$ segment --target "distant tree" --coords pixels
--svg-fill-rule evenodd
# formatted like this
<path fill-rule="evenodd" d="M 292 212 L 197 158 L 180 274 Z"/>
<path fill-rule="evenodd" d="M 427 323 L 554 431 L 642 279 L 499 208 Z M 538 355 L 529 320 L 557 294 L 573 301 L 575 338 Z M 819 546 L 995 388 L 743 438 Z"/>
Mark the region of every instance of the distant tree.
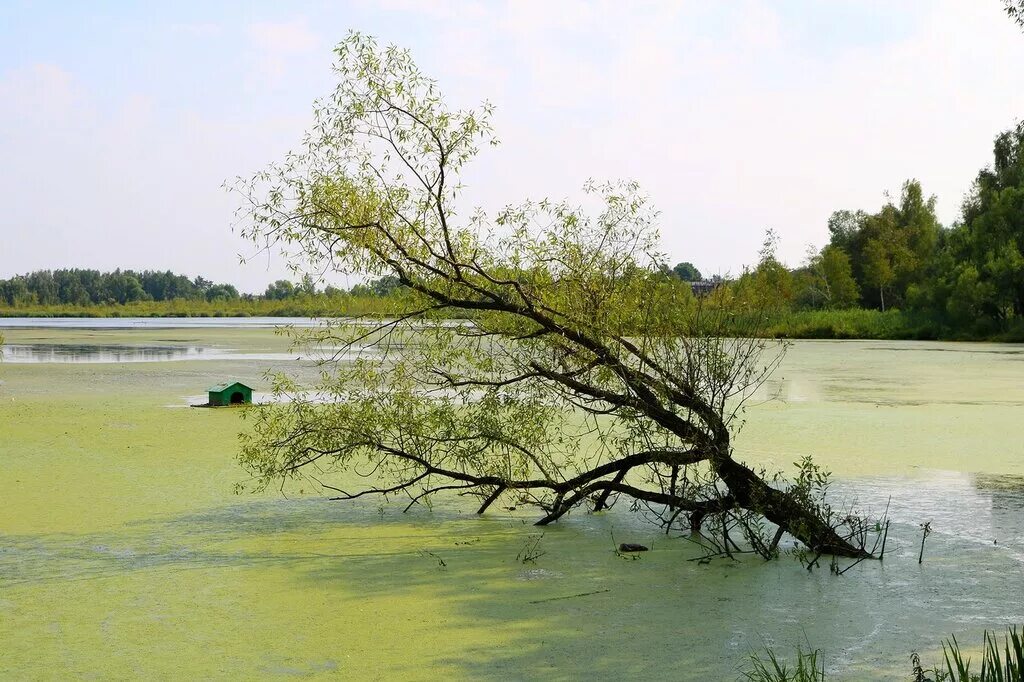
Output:
<path fill-rule="evenodd" d="M 53 273 L 55 282 L 57 287 L 58 299 L 61 304 L 84 305 L 90 303 L 90 296 L 81 280 L 80 271 L 76 270 L 58 270 Z"/>
<path fill-rule="evenodd" d="M 15 276 L 0 283 L 0 291 L 6 304 L 13 307 L 25 306 L 36 302 L 34 293 L 29 289 L 28 285 L 27 278 L 23 276 Z"/>
<path fill-rule="evenodd" d="M 273 300 L 281 300 L 289 298 L 295 295 L 295 287 L 292 282 L 285 280 L 277 280 L 268 286 L 263 297 Z"/>
<path fill-rule="evenodd" d="M 35 302 L 44 305 L 51 305 L 59 302 L 58 293 L 58 288 L 52 272 L 48 270 L 34 271 L 28 275 L 26 283 L 28 287 L 35 295 Z"/>
<path fill-rule="evenodd" d="M 349 293 L 354 296 L 363 297 L 379 297 L 388 296 L 400 290 L 403 286 L 401 282 L 397 277 L 391 276 L 384 276 L 379 278 L 373 279 L 365 283 L 355 285 L 350 289 Z"/>
<path fill-rule="evenodd" d="M 177 275 L 169 271 L 160 272 L 150 271 L 145 271 L 139 274 L 139 280 L 147 294 L 155 301 L 164 301 L 178 299 L 189 299 L 202 296 L 202 292 L 193 282 L 183 275 Z M 200 279 L 204 285 L 207 281 Z"/>
<path fill-rule="evenodd" d="M 904 183 L 898 204 L 888 200 L 877 213 L 838 211 L 829 219 L 830 245 L 840 249 L 849 257 L 852 273 L 860 288 L 860 298 L 868 305 L 884 308 L 904 304 L 909 289 L 921 285 L 929 277 L 942 230 L 935 212 L 935 196 L 925 198 L 921 185 L 915 179 Z"/>
<path fill-rule="evenodd" d="M 857 247 L 859 236 L 868 215 L 862 211 L 855 211 L 841 210 L 833 213 L 830 217 L 828 223 L 828 228 L 830 235 L 830 244 L 841 249 L 848 254 L 852 253 Z"/>
<path fill-rule="evenodd" d="M 130 273 L 118 270 L 106 277 L 104 284 L 104 299 L 114 303 L 122 304 L 146 299 L 146 294 L 136 276 Z"/>
<path fill-rule="evenodd" d="M 828 245 L 819 252 L 811 250 L 803 274 L 803 288 L 807 291 L 805 304 L 832 309 L 841 309 L 855 306 L 859 299 L 859 288 L 853 276 L 849 256 L 838 246 Z"/>
<path fill-rule="evenodd" d="M 201 276 L 197 276 L 192 283 L 195 288 L 201 295 L 205 296 L 206 291 L 212 286 L 213 286 L 213 282 Z"/>
<path fill-rule="evenodd" d="M 229 301 L 238 300 L 240 294 L 235 287 L 229 284 L 215 284 L 208 288 L 205 296 L 207 301 Z"/>
<path fill-rule="evenodd" d="M 699 270 L 690 262 L 682 262 L 676 264 L 672 269 L 673 274 L 681 280 L 689 282 L 701 281 L 703 278 Z"/>
<path fill-rule="evenodd" d="M 212 283 L 200 277 L 195 280 L 203 287 L 202 292 L 188 277 L 170 272 L 119 270 L 109 272 L 87 269 L 59 269 L 54 271 L 42 270 L 16 276 L 8 280 L 0 280 L 0 299 L 9 305 L 17 306 L 33 304 L 44 305 L 86 305 L 104 303 L 119 303 L 143 300 L 163 301 L 177 299 L 202 299 Z"/>
<path fill-rule="evenodd" d="M 309 296 L 315 296 L 317 292 L 316 287 L 316 282 L 310 274 L 304 274 L 300 283 L 295 293 L 300 293 Z"/>
<path fill-rule="evenodd" d="M 895 274 L 893 264 L 894 250 L 886 246 L 880 238 L 873 238 L 868 240 L 862 251 L 864 280 L 866 285 L 878 291 L 881 309 L 884 313 L 886 307 L 885 298 L 885 292 L 892 284 L 895 278 Z"/>
<path fill-rule="evenodd" d="M 793 274 L 776 258 L 776 249 L 779 236 L 772 230 L 768 230 L 760 252 L 758 265 L 752 270 L 748 270 L 736 281 L 734 288 L 743 295 L 757 301 L 758 306 L 765 309 L 784 309 L 790 307 L 794 300 L 796 291 Z"/>
<path fill-rule="evenodd" d="M 85 269 L 87 270 L 78 270 L 78 277 L 83 287 L 88 293 L 91 303 L 95 304 L 103 301 L 104 284 L 106 275 L 97 270 Z"/>
<path fill-rule="evenodd" d="M 975 286 L 966 284 L 973 281 L 980 289 L 970 296 L 960 297 L 973 301 L 985 295 L 984 315 L 998 321 L 1024 316 L 1024 204 L 1024 121 L 1015 128 L 1001 133 L 995 140 L 993 165 L 980 171 L 971 190 L 965 199 L 962 210 L 962 223 L 955 228 L 948 241 L 951 269 L 939 274 L 950 293 Z"/>

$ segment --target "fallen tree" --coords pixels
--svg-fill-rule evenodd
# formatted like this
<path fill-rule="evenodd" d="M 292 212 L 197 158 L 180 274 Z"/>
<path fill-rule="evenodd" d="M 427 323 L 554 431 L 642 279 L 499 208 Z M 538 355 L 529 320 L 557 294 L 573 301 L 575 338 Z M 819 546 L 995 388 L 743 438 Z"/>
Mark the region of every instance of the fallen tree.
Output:
<path fill-rule="evenodd" d="M 711 545 L 726 554 L 741 550 L 729 532 L 742 533 L 746 550 L 773 557 L 785 532 L 816 553 L 867 558 L 865 524 L 856 517 L 836 513 L 822 499 L 827 479 L 808 462 L 794 483 L 769 478 L 733 457 L 732 441 L 746 400 L 761 390 L 785 349 L 757 334 L 765 317 L 764 300 L 723 288 L 697 300 L 686 283 L 660 273 L 656 213 L 634 183 L 588 184 L 586 206 L 547 201 L 511 205 L 494 216 L 457 214 L 460 169 L 493 139 L 487 104 L 478 111 L 449 111 L 433 82 L 420 74 L 406 52 L 354 33 L 337 48 L 337 89 L 315 107 L 315 123 L 301 152 L 236 186 L 246 200 L 241 216 L 244 234 L 266 249 L 282 249 L 301 268 L 395 276 L 407 291 L 409 312 L 396 317 L 341 321 L 311 334 L 358 359 L 325 363 L 322 385 L 308 393 L 281 375 L 274 389 L 289 399 L 254 410 L 255 429 L 245 438 L 240 458 L 259 488 L 290 477 L 309 477 L 344 501 L 371 495 L 407 497 L 409 506 L 446 491 L 477 497 L 480 514 L 501 498 L 540 509 L 538 525 L 549 524 L 581 505 L 600 511 L 622 496 L 652 512 L 666 525 L 681 524 L 715 539 Z M 358 490 L 341 487 L 337 474 L 365 476 Z"/>

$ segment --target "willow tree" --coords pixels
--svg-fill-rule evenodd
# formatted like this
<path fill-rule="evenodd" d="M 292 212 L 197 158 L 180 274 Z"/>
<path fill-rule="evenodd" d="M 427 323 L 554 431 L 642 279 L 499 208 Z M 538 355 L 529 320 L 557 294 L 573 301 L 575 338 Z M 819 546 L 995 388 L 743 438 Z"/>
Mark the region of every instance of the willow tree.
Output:
<path fill-rule="evenodd" d="M 292 477 L 311 477 L 342 500 L 372 495 L 403 496 L 410 506 L 440 493 L 476 496 L 480 514 L 501 498 L 538 508 L 538 524 L 552 523 L 574 508 L 602 509 L 623 496 L 654 511 L 664 523 L 704 527 L 718 538 L 739 526 L 755 550 L 770 557 L 786 531 L 817 552 L 866 557 L 861 537 L 812 492 L 824 480 L 809 467 L 795 484 L 775 483 L 733 457 L 732 439 L 744 401 L 760 386 L 781 357 L 775 344 L 755 338 L 764 315 L 724 288 L 707 299 L 695 300 L 688 284 L 661 274 L 656 212 L 633 183 L 588 184 L 582 206 L 548 200 L 511 205 L 493 216 L 459 212 L 460 172 L 484 145 L 494 144 L 488 104 L 475 111 L 448 109 L 433 81 L 420 74 L 407 52 L 353 33 L 336 50 L 337 89 L 315 105 L 315 122 L 300 151 L 236 187 L 245 197 L 242 222 L 244 233 L 264 248 L 283 249 L 303 269 L 396 277 L 407 291 L 400 314 L 340 322 L 311 333 L 346 351 L 324 366 L 321 386 L 303 388 L 280 376 L 274 389 L 288 398 L 255 410 L 253 431 L 243 439 L 241 461 L 261 487 Z"/>

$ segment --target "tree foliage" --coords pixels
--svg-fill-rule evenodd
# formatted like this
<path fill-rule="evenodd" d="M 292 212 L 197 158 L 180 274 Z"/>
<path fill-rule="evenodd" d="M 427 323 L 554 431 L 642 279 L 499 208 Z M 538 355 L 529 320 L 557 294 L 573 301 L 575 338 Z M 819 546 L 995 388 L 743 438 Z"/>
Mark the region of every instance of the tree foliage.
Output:
<path fill-rule="evenodd" d="M 795 274 L 797 281 L 796 288 L 799 293 L 803 307 L 823 309 L 844 309 L 854 307 L 859 299 L 858 284 L 854 277 L 849 257 L 843 249 L 834 245 L 827 245 L 820 252 L 810 251 L 804 268 Z"/>
<path fill-rule="evenodd" d="M 264 297 L 271 300 L 281 300 L 294 296 L 296 289 L 293 283 L 287 280 L 277 280 L 269 285 L 265 291 Z"/>
<path fill-rule="evenodd" d="M 671 273 L 680 280 L 690 282 L 701 281 L 703 278 L 699 270 L 691 262 L 681 262 L 672 267 Z"/>
<path fill-rule="evenodd" d="M 935 213 L 935 197 L 925 198 L 920 182 L 912 180 L 904 184 L 898 203 L 888 202 L 877 213 L 871 214 L 861 211 L 838 211 L 829 219 L 830 247 L 846 255 L 850 262 L 851 271 L 860 288 L 860 299 L 869 306 L 883 309 L 887 306 L 902 307 L 907 301 L 908 292 L 926 280 L 942 229 Z"/>
<path fill-rule="evenodd" d="M 88 269 L 57 269 L 36 271 L 0 281 L 0 302 L 12 307 L 22 307 L 36 305 L 76 305 L 123 304 L 141 301 L 169 301 L 178 299 L 233 300 L 239 297 L 237 289 L 229 284 L 214 285 L 211 281 L 198 277 L 192 280 L 185 276 L 167 271 L 138 271 L 117 269 L 111 273 Z"/>
<path fill-rule="evenodd" d="M 993 166 L 979 172 L 973 189 L 964 202 L 963 223 L 951 244 L 958 261 L 965 267 L 972 267 L 977 273 L 979 284 L 991 284 L 991 295 L 985 303 L 986 312 L 995 318 L 1018 317 L 1024 315 L 1024 214 L 1024 123 L 1011 130 L 1003 133 L 995 139 Z"/>
<path fill-rule="evenodd" d="M 136 271 L 119 269 L 112 272 L 84 269 L 38 270 L 0 281 L 0 305 L 22 310 L 53 306 L 101 307 L 146 302 L 200 301 L 226 303 L 242 300 L 258 301 L 261 297 L 240 293 L 234 285 L 215 282 L 199 275 L 194 279 L 167 271 Z M 328 286 L 321 291 L 312 277 L 306 275 L 298 284 L 285 280 L 277 280 L 269 285 L 261 298 L 271 301 L 283 301 L 321 296 L 344 295 L 358 298 L 387 297 L 400 292 L 401 287 L 394 277 L 384 277 L 357 284 L 346 290 Z"/>
<path fill-rule="evenodd" d="M 354 33 L 337 48 L 337 88 L 315 106 L 315 123 L 301 151 L 237 186 L 244 197 L 245 234 L 262 246 L 283 246 L 308 268 L 393 277 L 409 292 L 410 312 L 398 318 L 357 324 L 339 323 L 314 333 L 359 356 L 359 361 L 326 365 L 321 386 L 301 387 L 285 376 L 278 377 L 275 389 L 285 400 L 257 408 L 240 456 L 258 488 L 293 477 L 311 477 L 344 500 L 372 494 L 406 496 L 411 505 L 445 490 L 478 497 L 480 513 L 502 496 L 539 508 L 543 525 L 584 504 L 599 510 L 622 494 L 669 524 L 686 519 L 691 527 L 712 526 L 718 538 L 741 532 L 755 551 L 773 557 L 784 529 L 814 550 L 859 557 L 867 555 L 857 529 L 799 484 L 773 483 L 733 457 L 732 440 L 741 408 L 782 356 L 778 344 L 756 338 L 764 317 L 755 299 L 725 287 L 698 301 L 686 283 L 661 276 L 657 214 L 635 183 L 588 183 L 583 206 L 547 199 L 510 205 L 496 215 L 459 211 L 459 172 L 483 147 L 494 143 L 488 104 L 477 110 L 449 110 L 433 81 L 420 74 L 407 52 Z M 345 477 L 372 471 L 357 490 L 342 486 Z M 444 319 L 454 311 L 471 317 L 471 323 L 453 324 Z"/>
<path fill-rule="evenodd" d="M 1007 14 L 1014 21 L 1024 30 L 1024 0 L 1003 0 L 1004 7 Z"/>

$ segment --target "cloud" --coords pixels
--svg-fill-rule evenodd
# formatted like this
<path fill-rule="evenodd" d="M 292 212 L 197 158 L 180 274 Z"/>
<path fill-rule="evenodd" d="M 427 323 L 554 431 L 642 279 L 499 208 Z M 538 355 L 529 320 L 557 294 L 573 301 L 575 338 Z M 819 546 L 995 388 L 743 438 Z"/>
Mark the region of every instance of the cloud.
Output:
<path fill-rule="evenodd" d="M 34 63 L 7 72 L 0 77 L 0 101 L 4 101 L 7 114 L 34 119 L 54 115 L 60 115 L 70 109 L 78 98 L 80 94 L 73 84 L 71 74 L 60 66 L 50 63 Z"/>
<path fill-rule="evenodd" d="M 249 24 L 246 29 L 247 36 L 256 53 L 256 59 L 259 70 L 264 77 L 272 81 L 282 78 L 285 74 L 294 57 L 314 52 L 321 42 L 319 36 L 311 30 L 305 17 L 285 22 L 257 22 Z"/>
<path fill-rule="evenodd" d="M 360 0 L 359 3 L 364 10 L 379 10 L 387 12 L 396 12 L 413 14 L 428 17 L 432 19 L 449 21 L 454 20 L 464 21 L 469 17 L 482 18 L 487 14 L 485 3 L 470 0 L 459 2 L 453 2 L 449 0 Z"/>
<path fill-rule="evenodd" d="M 435 27 L 437 49 L 453 58 L 436 75 L 445 90 L 471 80 L 476 97 L 494 100 L 501 150 L 487 153 L 470 171 L 468 201 L 490 207 L 522 197 L 572 193 L 586 177 L 638 178 L 662 210 L 664 245 L 676 258 L 694 261 L 710 270 L 735 270 L 754 259 L 765 228 L 781 233 L 783 258 L 799 263 L 807 243 L 824 243 L 828 214 L 840 208 L 877 209 L 886 191 L 898 192 L 903 180 L 915 177 L 940 198 L 940 217 L 950 224 L 975 173 L 990 158 L 992 137 L 1024 112 L 1024 94 L 1014 65 L 1024 63 L 1024 41 L 997 8 L 952 0 L 905 3 L 799 3 L 800 11 L 783 12 L 780 3 L 746 0 L 728 5 L 691 3 L 564 3 L 514 2 L 489 4 L 487 17 L 451 18 Z M 825 28 L 837 40 L 823 46 L 814 35 Z"/>
<path fill-rule="evenodd" d="M 209 38 L 219 36 L 223 34 L 223 27 L 218 24 L 207 22 L 197 22 L 195 23 L 175 23 L 170 25 L 170 30 L 175 33 L 179 33 L 198 38 Z"/>
<path fill-rule="evenodd" d="M 280 23 L 268 22 L 259 22 L 250 24 L 247 28 L 248 36 L 257 47 L 269 53 L 281 55 L 306 52 L 315 49 L 319 42 L 317 35 L 310 29 L 305 19 L 297 19 L 292 21 Z"/>
<path fill-rule="evenodd" d="M 995 3 L 967 3 L 960 0 L 873 0 L 696 2 L 460 2 L 389 0 L 307 8 L 308 17 L 230 26 L 186 55 L 139 54 L 140 69 L 125 68 L 122 50 L 112 48 L 103 62 L 98 35 L 89 59 L 23 65 L 0 75 L 0 201 L 5 207 L 0 272 L 66 265 L 169 267 L 235 280 L 254 291 L 278 274 L 233 265 L 234 254 L 246 247 L 228 232 L 234 200 L 218 189 L 223 178 L 253 172 L 298 142 L 313 101 L 332 87 L 326 43 L 353 27 L 413 50 L 413 56 L 457 108 L 491 99 L 501 148 L 487 148 L 465 172 L 465 207 L 492 209 L 529 197 L 576 195 L 585 179 L 637 178 L 660 209 L 665 248 L 673 259 L 693 261 L 703 271 L 735 271 L 754 260 L 765 228 L 780 232 L 782 257 L 796 264 L 808 242 L 824 243 L 828 214 L 839 208 L 875 209 L 910 176 L 939 196 L 940 218 L 951 223 L 977 170 L 990 161 L 992 137 L 1024 113 L 1018 65 L 1024 63 L 1024 39 Z"/>
<path fill-rule="evenodd" d="M 0 142 L 0 197 L 6 205 L 0 228 L 5 247 L 0 250 L 0 278 L 32 270 L 64 267 L 166 269 L 230 281 L 249 291 L 260 291 L 269 281 L 286 275 L 282 262 L 272 262 L 269 272 L 260 264 L 239 271 L 236 254 L 251 248 L 229 229 L 236 200 L 220 188 L 226 178 L 258 168 L 287 149 L 280 139 L 303 124 L 300 120 L 217 121 L 206 115 L 168 110 L 148 95 L 130 94 L 113 100 L 87 88 L 69 72 L 51 64 L 32 64 L 0 75 Z"/>

